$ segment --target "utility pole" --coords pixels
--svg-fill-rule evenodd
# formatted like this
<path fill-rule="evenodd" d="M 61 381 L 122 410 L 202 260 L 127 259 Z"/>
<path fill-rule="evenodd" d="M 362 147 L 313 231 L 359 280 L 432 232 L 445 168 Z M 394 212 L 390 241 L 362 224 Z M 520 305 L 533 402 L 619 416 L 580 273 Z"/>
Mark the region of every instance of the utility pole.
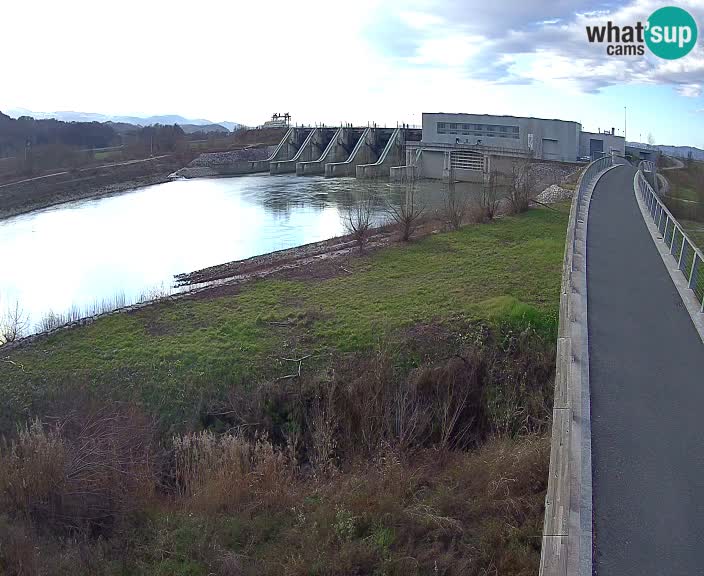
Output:
<path fill-rule="evenodd" d="M 627 139 L 627 108 L 628 107 L 624 106 L 624 143 Z"/>

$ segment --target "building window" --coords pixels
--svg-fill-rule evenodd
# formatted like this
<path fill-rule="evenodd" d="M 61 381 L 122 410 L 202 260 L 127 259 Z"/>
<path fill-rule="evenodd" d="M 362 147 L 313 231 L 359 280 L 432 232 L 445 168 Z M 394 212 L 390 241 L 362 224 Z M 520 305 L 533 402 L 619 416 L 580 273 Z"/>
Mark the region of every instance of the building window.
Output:
<path fill-rule="evenodd" d="M 444 135 L 450 134 L 455 135 L 478 137 L 507 138 L 519 139 L 520 135 L 519 126 L 492 125 L 482 124 L 460 123 L 437 122 L 437 133 Z"/>

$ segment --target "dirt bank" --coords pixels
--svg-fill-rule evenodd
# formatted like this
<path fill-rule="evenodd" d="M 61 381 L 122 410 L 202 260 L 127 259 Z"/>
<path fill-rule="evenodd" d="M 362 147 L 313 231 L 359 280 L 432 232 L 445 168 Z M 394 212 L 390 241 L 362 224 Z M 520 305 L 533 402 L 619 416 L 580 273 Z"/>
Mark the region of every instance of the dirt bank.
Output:
<path fill-rule="evenodd" d="M 145 186 L 166 182 L 170 173 L 182 166 L 178 160 L 169 156 L 137 162 L 63 172 L 42 178 L 32 179 L 0 187 L 0 219 L 2 219 L 71 201 L 113 194 Z"/>
<path fill-rule="evenodd" d="M 180 287 L 211 285 L 212 290 L 218 294 L 231 290 L 224 287 L 237 286 L 251 279 L 271 276 L 294 278 L 305 276 L 307 278 L 327 278 L 347 273 L 344 263 L 360 255 L 359 247 L 349 235 L 334 238 L 227 263 L 175 276 L 176 285 Z M 395 240 L 396 234 L 391 227 L 387 226 L 374 231 L 364 249 L 364 253 L 370 253 L 388 245 Z M 199 294 L 212 295 L 211 291 L 207 290 Z"/>

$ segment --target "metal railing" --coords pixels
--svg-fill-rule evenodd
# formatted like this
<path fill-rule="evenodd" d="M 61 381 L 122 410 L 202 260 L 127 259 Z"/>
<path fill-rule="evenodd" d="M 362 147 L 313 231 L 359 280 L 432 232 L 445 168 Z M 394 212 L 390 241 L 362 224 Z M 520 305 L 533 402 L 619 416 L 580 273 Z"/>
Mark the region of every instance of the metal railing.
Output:
<path fill-rule="evenodd" d="M 636 187 L 647 208 L 653 222 L 662 236 L 662 240 L 668 248 L 671 255 L 676 259 L 678 268 L 688 283 L 688 287 L 692 290 L 700 306 L 700 312 L 704 313 L 704 254 L 685 233 L 681 226 L 655 192 L 645 176 L 645 172 L 651 173 L 655 179 L 656 172 L 652 162 L 642 161 L 639 165 L 636 177 Z"/>
<path fill-rule="evenodd" d="M 597 175 L 604 170 L 613 165 L 613 159 L 611 155 L 605 155 L 600 158 L 595 160 L 588 165 L 582 177 L 581 183 L 578 192 L 578 200 L 581 202 L 588 187 Z"/>

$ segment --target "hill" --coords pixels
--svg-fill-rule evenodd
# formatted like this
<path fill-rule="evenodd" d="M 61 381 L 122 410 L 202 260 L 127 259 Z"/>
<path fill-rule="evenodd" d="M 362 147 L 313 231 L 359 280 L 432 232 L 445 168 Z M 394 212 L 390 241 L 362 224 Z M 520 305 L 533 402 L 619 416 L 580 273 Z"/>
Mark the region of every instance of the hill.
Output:
<path fill-rule="evenodd" d="M 190 134 L 198 132 L 203 132 L 210 133 L 214 132 L 223 133 L 228 133 L 231 131 L 227 128 L 219 124 L 206 124 L 202 125 L 192 124 L 179 124 L 182 129 L 186 134 Z"/>
<path fill-rule="evenodd" d="M 684 159 L 688 159 L 690 151 L 694 160 L 704 160 L 704 150 L 696 147 L 688 146 L 660 145 L 651 145 L 643 143 L 633 142 L 627 142 L 627 146 L 634 146 L 647 149 L 654 149 L 658 150 L 664 154 Z"/>
<path fill-rule="evenodd" d="M 148 126 L 156 124 L 173 125 L 172 124 L 205 126 L 210 125 L 216 125 L 213 121 L 205 119 L 192 119 L 177 115 L 161 115 L 144 117 L 134 116 L 117 116 L 86 112 L 72 111 L 39 112 L 21 108 L 16 108 L 5 111 L 10 117 L 17 118 L 24 116 L 28 116 L 38 119 L 54 119 L 66 122 L 97 122 L 104 123 L 108 122 L 129 124 L 137 126 Z M 229 131 L 238 128 L 241 124 L 229 121 L 216 124 Z"/>

